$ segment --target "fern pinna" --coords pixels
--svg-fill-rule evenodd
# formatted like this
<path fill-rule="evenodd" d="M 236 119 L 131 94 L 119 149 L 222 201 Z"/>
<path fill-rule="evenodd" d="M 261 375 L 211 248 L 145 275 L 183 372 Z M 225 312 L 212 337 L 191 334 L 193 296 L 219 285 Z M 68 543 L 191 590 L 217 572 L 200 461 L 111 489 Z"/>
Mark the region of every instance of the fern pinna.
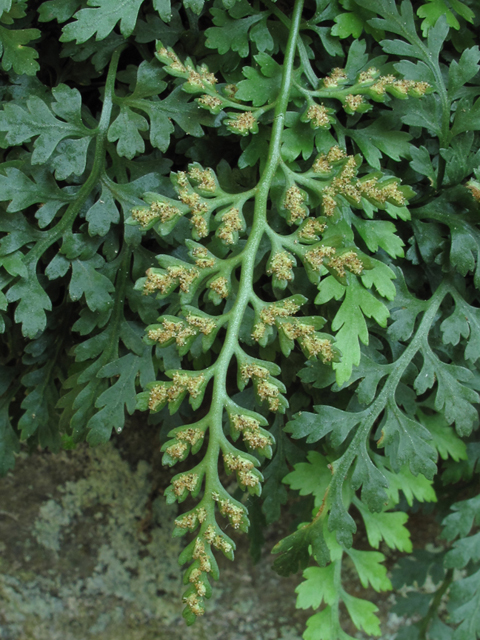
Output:
<path fill-rule="evenodd" d="M 289 35 L 282 65 L 266 54 L 254 56 L 259 68 L 243 67 L 244 80 L 235 85 L 223 83 L 204 66 L 180 59 L 174 50 L 158 42 L 156 54 L 168 73 L 183 80 L 182 89 L 196 96 L 197 105 L 215 114 L 223 113 L 226 129 L 241 136 L 258 135 L 263 139 L 256 151 L 260 161 L 257 184 L 245 190 L 197 163 L 170 175 L 178 200 L 151 192 L 144 197 L 149 206 L 133 209 L 131 221 L 166 236 L 188 218 L 192 238 L 174 255 L 157 255 L 158 268 L 150 268 L 137 285 L 146 295 L 155 294 L 166 312 L 147 328 L 147 342 L 159 349 L 175 344 L 183 367 L 167 370 L 139 396 L 139 409 L 177 411 L 186 396 L 194 410 L 203 409 L 201 419 L 173 429 L 163 447 L 165 464 L 174 465 L 201 451 L 202 459 L 173 477 L 166 500 L 183 502 L 190 494 L 198 503 L 177 519 L 175 535 L 195 534 L 179 560 L 189 565 L 185 573 L 185 619 L 190 623 L 205 610 L 204 600 L 211 595 L 210 579 L 219 577 L 214 549 L 233 559 L 235 544 L 217 521 L 221 515 L 236 529 L 247 530 L 249 523 L 246 504 L 233 498 L 219 478 L 219 459 L 227 474 L 235 473 L 240 488 L 259 496 L 263 477 L 257 468 L 265 458 L 271 458 L 275 439 L 267 429 L 275 414 L 285 414 L 289 406 L 285 393 L 291 352 L 298 346 L 306 361 L 335 372 L 337 385 L 345 384 L 360 361 L 360 341 L 368 345 L 367 317 L 385 328 L 389 314 L 387 303 L 395 298 L 394 271 L 374 254 L 380 245 L 391 259 L 405 254 L 394 223 L 377 217 L 409 220 L 407 201 L 414 193 L 396 178 L 364 167 L 361 154 L 348 154 L 328 130 L 339 123 L 335 114 L 340 106 L 349 115 L 367 113 L 373 101 L 384 101 L 387 95 L 418 98 L 433 91 L 429 83 L 383 75 L 373 66 L 358 70 L 353 55 L 345 69 L 335 68 L 324 79 L 313 79 L 300 34 L 303 2 L 297 0 L 289 24 Z M 404 369 L 396 368 L 395 381 L 385 386 L 374 417 L 369 407 L 367 417 L 342 456 L 342 444 L 363 415 L 327 408 L 344 426 L 331 445 L 330 462 L 322 490 L 323 502 L 312 523 L 281 543 L 277 550 L 308 555 L 308 541 L 297 542 L 300 537 L 317 536 L 311 550 L 321 563 L 328 561 L 331 548 L 341 558 L 341 548 L 326 528 L 327 514 L 340 542 L 350 548 L 353 523 L 342 500 L 343 485 L 353 466 L 352 487 L 363 487 L 361 498 L 349 497 L 369 513 L 381 511 L 388 500 L 386 472 L 392 474 L 407 462 L 410 450 L 391 462 L 391 456 L 372 461 L 368 441 L 374 421 L 385 408 L 383 397 L 391 387 L 393 393 Z M 316 158 L 305 152 L 299 162 L 295 139 L 308 127 L 315 131 Z M 331 322 L 336 337 L 322 331 L 327 321 L 317 309 L 333 298 L 343 301 Z M 312 420 L 312 414 L 301 414 L 293 421 L 295 437 L 306 419 Z M 413 465 L 411 469 L 432 475 L 433 463 Z M 333 422 L 315 418 L 315 423 L 333 432 Z M 344 592 L 343 599 L 350 611 L 359 605 Z M 367 558 L 375 563 L 384 556 L 373 551 Z M 285 556 L 277 562 L 282 573 L 287 562 Z M 369 610 L 368 629 L 377 623 Z M 376 586 L 389 587 L 384 574 Z M 385 364 L 385 376 L 394 367 Z M 236 372 L 236 389 L 231 381 Z"/>
<path fill-rule="evenodd" d="M 100 445 L 125 428 L 125 413 L 147 409 L 160 428 L 164 465 L 177 467 L 165 497 L 181 504 L 174 535 L 189 537 L 179 561 L 185 565 L 184 617 L 189 625 L 204 612 L 218 571 L 218 552 L 233 560 L 237 530 L 249 533 L 253 555 L 260 555 L 263 527 L 280 520 L 283 506 L 295 495 L 294 531 L 274 546 L 274 567 L 282 576 L 303 569 L 303 582 L 297 587 L 297 607 L 317 610 L 309 619 L 304 640 L 345 640 L 352 627 L 370 636 L 382 635 L 376 605 L 352 595 L 344 577 L 353 568 L 362 586 L 381 591 L 433 581 L 436 588 L 419 599 L 399 596 L 395 611 L 418 616 L 396 638 L 471 640 L 480 636 L 478 549 L 478 395 L 480 252 L 479 50 L 474 41 L 479 21 L 473 1 L 345 0 L 142 0 L 77 0 L 34 3 L 6 0 L 0 3 L 1 110 L 0 115 L 0 198 L 2 202 L 0 257 L 0 326 L 6 351 L 0 361 L 0 474 L 12 469 L 21 441 L 55 451 L 82 443 Z M 437 517 L 444 522 L 444 542 L 436 551 L 414 550 L 406 524 L 409 511 L 438 498 Z M 387 572 L 385 548 L 409 554 Z M 358 544 L 357 529 L 366 535 L 370 549 Z M 340 622 L 344 606 L 351 620 Z"/>

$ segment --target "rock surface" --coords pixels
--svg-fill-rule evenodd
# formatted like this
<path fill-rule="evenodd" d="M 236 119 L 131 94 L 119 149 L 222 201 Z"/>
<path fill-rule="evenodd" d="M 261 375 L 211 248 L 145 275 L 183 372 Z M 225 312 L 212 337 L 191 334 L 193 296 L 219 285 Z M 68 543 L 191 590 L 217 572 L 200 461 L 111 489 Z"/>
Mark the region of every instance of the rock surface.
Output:
<path fill-rule="evenodd" d="M 0 520 L 0 639 L 5 640 L 117 640 L 150 640 L 167 637 L 171 640 L 218 638 L 225 640 L 300 640 L 308 613 L 295 610 L 294 588 L 301 578 L 281 579 L 270 568 L 272 560 L 267 548 L 258 565 L 254 565 L 248 553 L 248 539 L 239 536 L 235 564 L 219 557 L 221 577 L 213 592 L 206 615 L 187 630 L 181 615 L 182 572 L 176 560 L 184 541 L 171 536 L 177 506 L 167 506 L 156 485 L 151 463 L 141 460 L 132 466 L 113 444 L 95 449 L 82 447 L 55 456 L 45 453 L 21 454 L 14 472 L 1 481 Z"/>

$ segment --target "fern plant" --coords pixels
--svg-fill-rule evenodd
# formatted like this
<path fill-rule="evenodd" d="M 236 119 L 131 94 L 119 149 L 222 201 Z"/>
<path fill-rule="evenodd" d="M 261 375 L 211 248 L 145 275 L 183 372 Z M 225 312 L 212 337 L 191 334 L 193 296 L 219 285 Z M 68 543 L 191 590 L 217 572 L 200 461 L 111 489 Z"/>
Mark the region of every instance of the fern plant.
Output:
<path fill-rule="evenodd" d="M 480 19 L 466 2 L 393 2 L 298 0 L 291 4 L 269 0 L 161 0 L 120 3 L 109 0 L 30 3 L 8 0 L 1 4 L 2 82 L 0 197 L 3 203 L 0 248 L 4 349 L 1 366 L 0 472 L 11 470 L 21 441 L 55 451 L 86 441 L 95 447 L 125 427 L 125 412 L 148 411 L 161 429 L 163 463 L 179 468 L 166 492 L 167 501 L 188 505 L 176 518 L 174 536 L 189 536 L 179 561 L 185 568 L 184 616 L 188 625 L 204 612 L 218 574 L 217 553 L 233 560 L 237 530 L 249 533 L 253 556 L 258 556 L 264 527 L 280 519 L 291 490 L 301 496 L 296 530 L 276 544 L 274 567 L 282 576 L 302 569 L 304 580 L 297 589 L 297 607 L 317 610 L 308 621 L 305 640 L 342 640 L 350 637 L 341 623 L 342 602 L 354 627 L 371 636 L 381 636 L 376 604 L 353 596 L 342 577 L 345 564 L 354 568 L 362 585 L 381 592 L 433 576 L 438 588 L 419 608 L 399 601 L 397 610 L 419 614 L 420 620 L 396 637 L 466 639 L 480 637 L 477 468 L 478 394 L 480 252 L 479 51 L 473 31 Z M 400 561 L 390 580 L 380 547 L 411 553 L 407 511 L 439 498 L 438 519 L 444 518 L 445 549 L 440 554 L 416 553 Z M 371 550 L 355 547 L 358 528 L 366 533 Z M 463 490 L 458 503 L 449 486 L 457 482 Z M 445 593 L 449 599 L 447 615 L 440 610 Z M 232 490 L 232 473 L 240 490 Z"/>

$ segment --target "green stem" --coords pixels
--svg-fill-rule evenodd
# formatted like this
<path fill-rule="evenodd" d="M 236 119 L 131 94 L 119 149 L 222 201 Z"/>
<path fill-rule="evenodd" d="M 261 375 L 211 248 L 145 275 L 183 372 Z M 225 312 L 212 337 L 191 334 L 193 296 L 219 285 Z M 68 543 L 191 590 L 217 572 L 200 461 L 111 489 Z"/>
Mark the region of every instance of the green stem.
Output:
<path fill-rule="evenodd" d="M 432 620 L 437 614 L 442 598 L 449 588 L 453 580 L 453 569 L 448 569 L 444 579 L 440 586 L 437 590 L 426 615 L 419 624 L 419 633 L 418 640 L 426 640 L 428 628 Z"/>
<path fill-rule="evenodd" d="M 159 103 L 152 103 L 148 100 L 139 98 L 124 97 L 114 97 L 114 104 L 119 105 L 124 105 L 135 108 L 150 114 L 153 111 L 152 106 L 158 109 Z M 221 99 L 223 104 L 222 108 L 227 107 L 234 108 L 243 111 L 251 111 L 255 112 L 259 108 L 253 106 L 245 105 L 241 103 L 230 100 L 223 95 L 221 95 L 215 90 L 206 86 L 202 90 L 202 94 L 206 94 L 213 97 Z M 165 114 L 169 113 L 169 109 L 165 109 Z"/>
<path fill-rule="evenodd" d="M 334 561 L 334 573 L 333 580 L 335 595 L 335 601 L 331 605 L 331 618 L 332 628 L 338 635 L 342 631 L 340 623 L 340 595 L 342 591 L 342 579 L 341 575 L 342 565 L 342 556 L 339 559 Z"/>
<path fill-rule="evenodd" d="M 437 64 L 431 64 L 431 69 L 435 76 L 436 81 L 441 103 L 442 110 L 441 133 L 439 137 L 440 149 L 448 147 L 450 142 L 450 117 L 451 107 L 444 81 L 437 60 Z M 440 190 L 445 176 L 446 164 L 446 160 L 439 154 L 436 184 L 436 191 Z"/>
<path fill-rule="evenodd" d="M 314 89 L 318 86 L 318 79 L 311 65 L 306 48 L 300 36 L 297 40 L 297 45 L 299 54 L 304 72 Z M 291 22 L 285 14 L 270 0 L 263 0 L 264 3 L 290 32 L 291 27 Z"/>
<path fill-rule="evenodd" d="M 375 82 L 373 80 L 370 84 L 360 83 L 347 86 L 344 88 L 336 88 L 330 89 L 324 88 L 312 91 L 305 88 L 298 84 L 296 84 L 296 88 L 306 96 L 310 96 L 327 99 L 336 99 L 340 101 L 348 95 L 352 94 L 357 95 L 369 95 L 368 91 Z"/>
<path fill-rule="evenodd" d="M 33 249 L 27 255 L 24 262 L 28 265 L 35 264 L 48 248 L 58 241 L 71 226 L 100 177 L 104 169 L 105 159 L 105 147 L 107 139 L 107 133 L 110 123 L 113 101 L 113 97 L 116 73 L 121 52 L 126 45 L 122 45 L 113 53 L 107 76 L 103 105 L 96 138 L 96 145 L 93 166 L 89 176 L 77 194 L 75 200 L 68 207 L 61 220 L 48 233 L 48 237 L 37 243 Z"/>
<path fill-rule="evenodd" d="M 120 323 L 124 315 L 127 277 L 130 271 L 130 266 L 132 250 L 125 241 L 118 257 L 120 265 L 116 275 L 115 284 L 115 299 L 112 314 L 109 319 L 109 324 L 112 328 L 112 332 L 104 351 L 107 355 L 103 357 L 106 363 L 113 359 L 113 356 L 118 357 L 116 350 L 118 349 L 118 336 Z"/>
<path fill-rule="evenodd" d="M 413 34 L 407 27 L 407 23 L 403 21 L 399 14 L 389 13 L 388 17 L 396 22 L 400 28 L 400 32 L 406 40 L 419 49 L 423 55 L 423 61 L 430 69 L 434 75 L 441 104 L 442 109 L 441 128 L 441 133 L 439 137 L 440 147 L 445 148 L 449 146 L 450 140 L 450 118 L 451 106 L 447 91 L 439 64 L 438 58 L 434 60 L 429 48 L 425 45 L 423 40 L 419 38 L 415 31 Z M 446 162 L 440 155 L 437 176 L 437 191 L 441 188 L 445 173 Z"/>
<path fill-rule="evenodd" d="M 423 342 L 428 334 L 433 323 L 441 303 L 449 291 L 449 283 L 442 282 L 429 301 L 429 307 L 425 313 L 423 318 L 413 339 L 395 364 L 382 390 L 375 401 L 363 412 L 364 416 L 348 448 L 340 458 L 332 464 L 334 471 L 331 483 L 331 493 L 335 492 L 338 499 L 342 500 L 342 491 L 344 482 L 363 441 L 367 438 L 371 429 L 393 395 L 405 371 L 414 357 L 421 347 Z"/>
<path fill-rule="evenodd" d="M 309 171 L 310 176 L 306 174 L 302 174 L 297 172 L 292 171 L 287 164 L 282 161 L 282 170 L 293 180 L 298 183 L 306 186 L 319 194 L 323 192 L 324 188 L 330 184 L 333 178 L 328 178 L 321 181 L 317 178 L 312 170 Z"/>
<path fill-rule="evenodd" d="M 221 444 L 225 439 L 222 426 L 224 406 L 227 398 L 226 385 L 227 371 L 238 344 L 238 336 L 247 306 L 251 297 L 256 257 L 260 243 L 267 225 L 267 206 L 270 187 L 281 158 L 280 150 L 286 112 L 289 100 L 297 41 L 304 0 L 296 0 L 286 50 L 283 74 L 279 97 L 276 104 L 269 151 L 264 170 L 256 189 L 255 198 L 253 223 L 250 235 L 242 254 L 241 265 L 241 274 L 237 296 L 233 306 L 223 346 L 216 364 L 217 372 L 214 383 L 212 404 L 210 413 L 211 417 L 210 436 L 209 443 L 205 458 L 207 470 L 205 488 L 206 493 L 214 491 L 217 474 L 218 457 Z"/>
<path fill-rule="evenodd" d="M 262 0 L 264 5 L 268 7 L 270 11 L 274 14 L 285 27 L 291 32 L 291 22 L 287 16 L 276 6 L 272 0 Z"/>
<path fill-rule="evenodd" d="M 132 250 L 124 241 L 122 249 L 117 259 L 120 263 L 115 280 L 115 290 L 116 294 L 112 313 L 108 322 L 108 328 L 109 334 L 108 339 L 102 354 L 98 360 L 99 364 L 98 370 L 104 365 L 118 357 L 118 353 L 120 326 L 124 316 L 125 300 L 127 277 L 130 271 L 130 266 Z M 95 377 L 93 380 L 97 387 L 102 384 L 102 378 Z M 94 444 L 91 440 L 87 434 L 87 442 Z M 98 393 L 94 395 L 98 398 Z M 73 435 L 83 435 L 83 433 Z"/>
<path fill-rule="evenodd" d="M 304 72 L 310 83 L 315 90 L 318 86 L 319 80 L 311 64 L 307 51 L 306 47 L 300 36 L 298 42 L 298 49 Z"/>

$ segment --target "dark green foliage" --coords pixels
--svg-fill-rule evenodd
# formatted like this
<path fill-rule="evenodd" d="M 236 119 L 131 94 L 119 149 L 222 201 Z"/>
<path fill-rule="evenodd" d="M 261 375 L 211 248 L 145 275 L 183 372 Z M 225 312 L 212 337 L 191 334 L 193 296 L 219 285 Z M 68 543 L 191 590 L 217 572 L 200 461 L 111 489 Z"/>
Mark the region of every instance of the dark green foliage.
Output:
<path fill-rule="evenodd" d="M 342 602 L 354 627 L 373 637 L 382 633 L 374 604 L 348 593 L 342 580 L 342 567 L 353 569 L 363 587 L 381 591 L 418 586 L 395 605 L 398 615 L 419 615 L 420 621 L 401 630 L 398 638 L 473 640 L 480 637 L 480 534 L 478 417 L 480 341 L 480 50 L 475 40 L 480 18 L 473 1 L 248 0 L 0 0 L 0 327 L 3 347 L 0 359 L 0 474 L 9 473 L 22 442 L 56 452 L 84 441 L 99 446 L 124 429 L 126 412 L 151 409 L 153 424 L 161 425 L 163 463 L 178 468 L 165 499 L 190 505 L 177 519 L 174 535 L 192 534 L 179 559 L 185 570 L 184 617 L 189 625 L 203 612 L 218 574 L 216 551 L 233 560 L 236 530 L 250 533 L 252 556 L 259 558 L 266 526 L 279 521 L 291 503 L 295 527 L 274 548 L 274 566 L 282 576 L 303 569 L 297 607 L 319 609 L 309 620 L 304 640 L 351 639 L 339 621 Z M 411 554 L 408 512 L 436 501 L 445 539 L 438 553 L 420 550 L 398 560 L 390 582 L 379 545 Z M 372 549 L 357 548 L 359 527 Z M 226 517 L 230 531 L 216 519 Z M 436 589 L 421 590 L 428 580 Z"/>

